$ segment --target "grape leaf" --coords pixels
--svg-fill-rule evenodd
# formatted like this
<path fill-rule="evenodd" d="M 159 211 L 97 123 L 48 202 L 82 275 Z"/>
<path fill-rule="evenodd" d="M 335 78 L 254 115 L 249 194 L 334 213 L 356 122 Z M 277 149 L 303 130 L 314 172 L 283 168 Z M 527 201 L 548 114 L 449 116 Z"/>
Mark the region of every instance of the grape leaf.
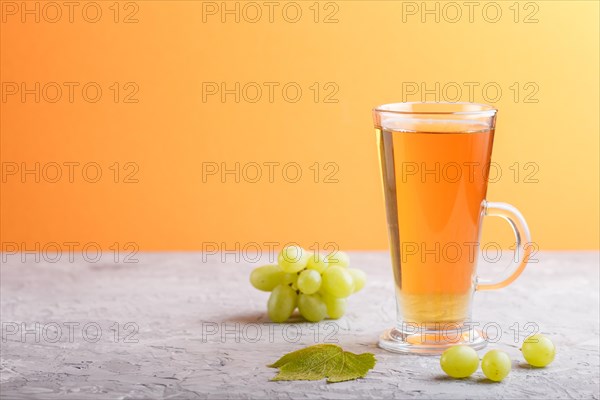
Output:
<path fill-rule="evenodd" d="M 286 354 L 273 364 L 267 366 L 273 368 L 279 368 L 279 373 L 271 380 L 276 381 L 303 380 L 318 380 L 326 378 L 328 383 L 332 383 L 353 380 L 364 376 L 375 366 L 376 360 L 372 353 L 364 353 L 359 355 L 345 351 L 339 346 L 331 344 L 321 344 L 312 346 Z"/>

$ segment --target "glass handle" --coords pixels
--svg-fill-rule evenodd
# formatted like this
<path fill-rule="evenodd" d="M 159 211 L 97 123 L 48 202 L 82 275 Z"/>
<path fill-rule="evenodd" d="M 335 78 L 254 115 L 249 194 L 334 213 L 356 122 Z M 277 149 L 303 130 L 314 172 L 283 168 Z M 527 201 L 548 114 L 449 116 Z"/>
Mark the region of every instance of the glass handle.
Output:
<path fill-rule="evenodd" d="M 524 218 L 520 212 L 513 206 L 509 204 L 500 202 L 486 202 L 484 205 L 484 215 L 500 217 L 506 220 L 512 228 L 516 239 L 515 256 L 512 260 L 510 265 L 504 275 L 495 281 L 488 280 L 477 278 L 475 289 L 479 291 L 499 289 L 505 287 L 511 283 L 521 274 L 530 258 L 532 251 L 530 231 Z"/>

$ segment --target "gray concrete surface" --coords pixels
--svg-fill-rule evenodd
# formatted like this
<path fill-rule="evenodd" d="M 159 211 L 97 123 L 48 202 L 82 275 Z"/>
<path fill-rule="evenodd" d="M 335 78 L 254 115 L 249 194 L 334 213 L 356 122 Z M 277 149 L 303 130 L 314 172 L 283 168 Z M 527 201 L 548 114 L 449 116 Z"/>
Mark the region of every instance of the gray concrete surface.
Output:
<path fill-rule="evenodd" d="M 0 360 L 0 395 L 7 399 L 126 399 L 149 398 L 189 399 L 236 398 L 333 399 L 374 398 L 493 398 L 598 399 L 600 366 L 599 343 L 599 261 L 597 252 L 539 253 L 539 262 L 528 267 L 520 279 L 504 290 L 476 293 L 474 315 L 493 337 L 495 326 L 500 328 L 498 340 L 487 347 L 505 349 L 514 360 L 511 374 L 503 383 L 486 382 L 480 370 L 469 379 L 456 381 L 443 376 L 436 357 L 390 354 L 376 347 L 378 335 L 395 321 L 392 276 L 387 253 L 351 253 L 352 264 L 367 271 L 370 279 L 365 290 L 350 298 L 348 314 L 340 320 L 311 324 L 298 321 L 284 325 L 270 324 L 265 314 L 268 294 L 251 288 L 247 278 L 254 265 L 231 259 L 224 263 L 217 255 L 206 258 L 197 253 L 149 253 L 137 255 L 138 263 L 115 263 L 110 256 L 92 264 L 79 258 L 71 262 L 66 255 L 57 264 L 29 256 L 23 263 L 18 255 L 6 256 L 0 269 L 2 338 Z M 336 342 L 351 352 L 374 352 L 379 363 L 363 380 L 331 384 L 322 381 L 270 382 L 276 371 L 265 366 L 284 354 L 315 343 Z M 532 369 L 523 362 L 518 349 L 534 325 L 553 339 L 558 350 L 555 362 L 546 369 Z"/>

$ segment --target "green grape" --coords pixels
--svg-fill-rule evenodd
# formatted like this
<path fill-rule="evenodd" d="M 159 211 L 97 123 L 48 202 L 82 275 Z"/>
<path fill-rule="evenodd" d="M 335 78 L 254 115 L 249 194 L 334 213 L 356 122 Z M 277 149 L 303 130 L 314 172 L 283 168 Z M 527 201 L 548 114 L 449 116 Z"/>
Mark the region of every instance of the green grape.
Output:
<path fill-rule="evenodd" d="M 324 291 L 328 294 L 338 298 L 345 298 L 354 292 L 354 285 L 352 275 L 348 272 L 346 268 L 339 266 L 334 266 L 326 269 L 322 276 L 322 286 Z"/>
<path fill-rule="evenodd" d="M 276 265 L 266 265 L 257 268 L 253 270 L 250 276 L 250 281 L 253 286 L 258 289 L 264 291 L 272 291 L 274 287 L 280 284 L 284 274 L 280 266 Z"/>
<path fill-rule="evenodd" d="M 283 273 L 281 276 L 281 284 L 289 286 L 296 286 L 296 284 L 298 277 L 298 273 Z"/>
<path fill-rule="evenodd" d="M 320 273 L 315 270 L 310 270 L 308 269 L 301 272 L 298 276 L 297 282 L 297 286 L 300 291 L 305 294 L 311 294 L 316 293 L 319 289 L 321 285 L 322 279 Z"/>
<path fill-rule="evenodd" d="M 457 346 L 453 346 L 444 351 L 440 359 L 440 365 L 443 371 L 448 375 L 454 378 L 462 378 L 467 377 L 474 373 L 477 369 L 479 364 L 479 358 L 476 351 L 468 346 L 461 345 Z"/>
<path fill-rule="evenodd" d="M 537 367 L 544 367 L 550 364 L 554 359 L 556 350 L 552 341 L 547 337 L 541 334 L 535 334 L 525 339 L 521 349 L 523 355 L 526 361 L 531 365 Z"/>
<path fill-rule="evenodd" d="M 485 376 L 490 380 L 498 382 L 503 380 L 508 375 L 511 370 L 511 360 L 507 353 L 499 350 L 491 350 L 484 355 L 481 364 L 482 370 Z"/>
<path fill-rule="evenodd" d="M 308 253 L 303 249 L 299 246 L 295 245 L 289 245 L 282 249 L 278 256 L 278 263 L 282 268 L 284 272 L 289 273 L 294 273 L 303 270 L 306 266 L 310 253 Z"/>
<path fill-rule="evenodd" d="M 365 286 L 366 282 L 366 273 L 363 271 L 359 269 L 353 268 L 348 268 L 348 271 L 351 275 L 353 279 L 354 285 L 354 292 L 358 292 L 359 291 Z"/>
<path fill-rule="evenodd" d="M 348 267 L 350 263 L 348 254 L 342 251 L 334 251 L 326 256 L 329 263 L 329 266 L 337 266 Z"/>
<path fill-rule="evenodd" d="M 329 262 L 325 255 L 319 255 L 318 252 L 310 255 L 310 256 L 307 263 L 306 268 L 311 270 L 315 270 L 320 273 L 323 273 L 325 269 L 329 266 Z"/>
<path fill-rule="evenodd" d="M 302 316 L 307 320 L 313 322 L 318 322 L 322 320 L 326 317 L 327 313 L 327 308 L 324 302 L 319 294 L 300 294 L 298 300 L 298 308 Z"/>
<path fill-rule="evenodd" d="M 341 318 L 345 314 L 347 305 L 347 300 L 344 298 L 337 298 L 326 294 L 321 296 L 327 308 L 327 314 L 330 318 L 335 319 Z"/>
<path fill-rule="evenodd" d="M 267 304 L 269 318 L 274 322 L 284 322 L 291 316 L 297 304 L 297 294 L 291 287 L 284 285 L 278 285 L 272 291 Z"/>

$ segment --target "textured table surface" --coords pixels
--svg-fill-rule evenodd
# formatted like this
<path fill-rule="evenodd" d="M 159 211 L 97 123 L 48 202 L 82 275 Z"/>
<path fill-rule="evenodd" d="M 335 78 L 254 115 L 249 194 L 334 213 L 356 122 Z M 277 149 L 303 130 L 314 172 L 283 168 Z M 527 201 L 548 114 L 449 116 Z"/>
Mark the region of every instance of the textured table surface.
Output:
<path fill-rule="evenodd" d="M 84 399 L 111 398 L 323 398 L 327 399 L 350 398 L 599 398 L 599 261 L 597 252 L 541 253 L 513 285 L 500 291 L 476 293 L 474 318 L 490 327 L 489 336 L 499 327 L 499 338 L 487 348 L 503 348 L 513 357 L 513 370 L 504 382 L 496 384 L 483 379 L 480 370 L 469 379 L 455 381 L 442 375 L 437 357 L 392 354 L 375 347 L 380 332 L 395 322 L 392 276 L 387 253 L 350 253 L 353 265 L 365 269 L 370 277 L 367 288 L 349 299 L 349 312 L 341 320 L 310 323 L 270 324 L 265 314 L 268 294 L 253 289 L 248 282 L 248 275 L 254 266 L 241 262 L 193 253 L 138 254 L 139 263 L 115 263 L 111 260 L 89 263 L 84 260 L 68 260 L 65 255 L 57 264 L 29 256 L 23 263 L 17 254 L 5 258 L 1 267 L 1 309 L 2 331 L 0 376 L 2 398 Z M 270 382 L 276 371 L 265 366 L 284 354 L 318 342 L 334 342 L 353 352 L 373 352 L 379 362 L 365 379 L 332 384 L 323 381 Z M 546 369 L 532 369 L 523 362 L 519 350 L 521 340 L 531 332 L 532 322 L 552 338 L 559 349 L 554 363 Z"/>

